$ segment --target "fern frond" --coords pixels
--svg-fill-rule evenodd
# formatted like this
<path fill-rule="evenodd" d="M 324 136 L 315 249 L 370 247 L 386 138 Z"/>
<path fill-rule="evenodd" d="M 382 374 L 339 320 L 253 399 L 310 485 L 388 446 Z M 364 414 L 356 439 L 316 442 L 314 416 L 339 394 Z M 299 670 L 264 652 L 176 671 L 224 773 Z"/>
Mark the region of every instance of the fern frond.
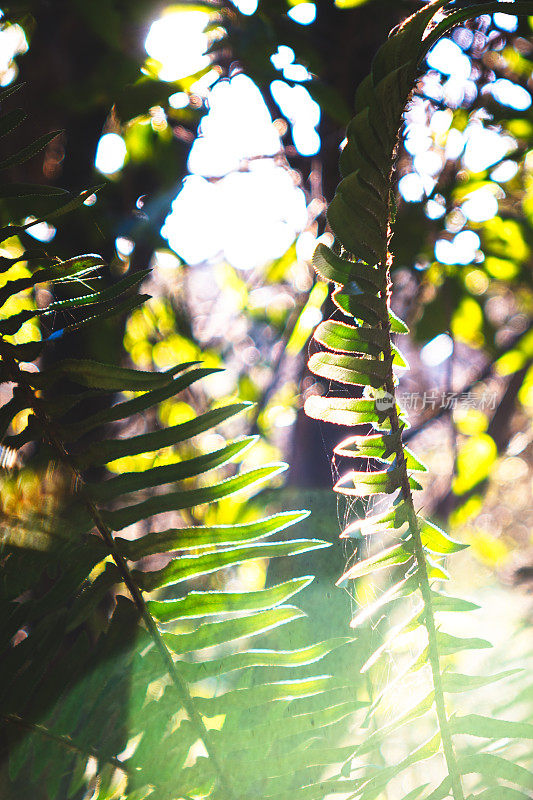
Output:
<path fill-rule="evenodd" d="M 360 800 L 376 799 L 394 776 L 414 765 L 443 751 L 447 775 L 440 787 L 428 794 L 422 786 L 407 797 L 465 799 L 463 776 L 476 771 L 484 777 L 487 798 L 497 784 L 502 797 L 508 790 L 499 781 L 509 781 L 525 790 L 533 788 L 531 774 L 503 758 L 486 753 L 462 757 L 453 740 L 460 730 L 497 735 L 497 730 L 523 730 L 495 722 L 493 728 L 482 719 L 449 717 L 446 694 L 455 690 L 463 678 L 442 670 L 441 657 L 464 650 L 491 647 L 482 639 L 460 639 L 442 631 L 436 619 L 442 610 L 467 611 L 471 604 L 435 591 L 434 582 L 448 577 L 442 563 L 445 557 L 465 547 L 416 512 L 412 493 L 420 487 L 413 474 L 425 468 L 401 442 L 407 422 L 395 399 L 395 367 L 406 368 L 407 362 L 390 337 L 407 332 L 407 326 L 391 312 L 390 251 L 394 220 L 393 181 L 396 152 L 403 113 L 424 57 L 438 38 L 464 19 L 502 9 L 513 14 L 532 10 L 532 3 L 504 2 L 469 4 L 466 9 L 446 0 L 435 0 L 413 15 L 391 35 L 375 56 L 369 76 L 359 85 L 355 100 L 355 116 L 348 126 L 346 144 L 339 159 L 342 179 L 328 208 L 328 220 L 336 239 L 332 250 L 320 243 L 313 258 L 318 276 L 334 284 L 332 299 L 347 321 L 322 321 L 313 337 L 322 349 L 309 358 L 309 370 L 330 382 L 331 390 L 326 397 L 309 397 L 304 408 L 311 418 L 354 428 L 354 435 L 339 444 L 334 453 L 341 458 L 355 460 L 356 468 L 343 474 L 333 489 L 342 496 L 365 500 L 368 518 L 351 522 L 340 535 L 355 542 L 359 552 L 377 535 L 386 537 L 390 545 L 349 567 L 339 580 L 339 584 L 391 568 L 403 578 L 352 620 L 356 628 L 376 612 L 393 611 L 401 599 L 418 595 L 422 602 L 394 631 L 391 640 L 423 630 L 426 644 L 408 671 L 409 675 L 430 664 L 433 691 L 422 701 L 418 700 L 394 725 L 379 729 L 369 740 L 378 744 L 401 725 L 436 713 L 438 728 L 428 721 L 429 739 L 394 768 L 386 768 L 349 790 Z M 385 640 L 367 663 L 366 669 L 380 663 L 389 646 Z M 476 687 L 478 678 L 468 676 L 465 683 Z M 351 776 L 351 758 L 341 774 Z M 393 498 L 383 511 L 383 495 Z M 369 716 L 374 716 L 380 704 L 374 703 Z M 355 755 L 366 753 L 364 742 Z"/>
<path fill-rule="evenodd" d="M 320 796 L 322 770 L 346 760 L 348 748 L 334 745 L 344 721 L 365 705 L 354 690 L 316 664 L 350 639 L 302 643 L 302 612 L 291 600 L 312 581 L 306 575 L 255 591 L 220 590 L 228 572 L 249 561 L 309 553 L 329 544 L 318 539 L 286 539 L 284 530 L 308 516 L 303 510 L 206 526 L 197 510 L 241 492 L 251 494 L 286 468 L 280 463 L 243 470 L 234 464 L 256 439 L 244 436 L 211 452 L 197 454 L 193 438 L 234 418 L 250 406 L 244 402 L 217 407 L 179 425 L 118 439 L 117 423 L 135 422 L 215 370 L 187 362 L 163 373 L 150 373 L 76 358 L 44 363 L 38 360 L 49 341 L 122 311 L 125 303 L 143 301 L 128 295 L 144 277 L 144 272 L 101 288 L 102 259 L 89 254 L 58 263 L 45 254 L 27 253 L 3 261 L 7 279 L 0 291 L 0 337 L 1 381 L 15 388 L 0 413 L 4 446 L 26 453 L 34 451 L 41 463 L 53 463 L 65 486 L 64 497 L 51 501 L 45 494 L 33 509 L 7 508 L 0 530 L 5 571 L 2 587 L 2 657 L 5 677 L 0 688 L 0 707 L 13 787 L 25 771 L 32 770 L 28 785 L 44 784 L 49 800 L 84 796 L 89 786 L 101 800 L 118 794 L 131 800 L 208 796 L 222 799 L 298 794 L 303 784 Z M 30 320 L 88 310 L 90 316 L 64 322 L 43 341 L 25 342 L 23 328 Z M 18 307 L 17 297 L 40 286 L 69 288 L 69 297 L 43 309 Z M 153 453 L 150 467 L 112 475 L 106 467 L 114 461 Z M 157 518 L 170 514 L 185 524 L 160 531 Z M 24 226 L 6 225 L 0 236 L 22 235 Z M 85 413 L 87 402 L 97 399 L 101 410 Z M 24 276 L 9 277 L 25 258 Z M 113 402 L 114 394 L 134 392 L 134 397 Z M 28 420 L 15 430 L 12 425 L 22 412 Z M 153 463 L 163 447 L 165 463 Z M 78 201 L 68 201 L 61 209 L 70 211 Z M 254 650 L 242 646 L 252 640 L 260 645 Z M 142 523 L 132 534 L 130 525 Z"/>

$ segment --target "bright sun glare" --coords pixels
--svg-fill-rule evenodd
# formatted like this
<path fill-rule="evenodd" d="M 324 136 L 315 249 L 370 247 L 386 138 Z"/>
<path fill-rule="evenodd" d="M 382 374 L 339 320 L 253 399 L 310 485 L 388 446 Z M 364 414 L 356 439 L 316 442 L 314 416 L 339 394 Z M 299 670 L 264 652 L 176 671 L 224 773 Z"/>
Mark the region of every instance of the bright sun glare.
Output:
<path fill-rule="evenodd" d="M 184 181 L 161 231 L 172 249 L 191 264 L 224 258 L 236 267 L 245 269 L 261 265 L 282 255 L 307 224 L 307 210 L 304 192 L 297 185 L 294 174 L 281 159 L 283 149 L 279 134 L 259 89 L 249 77 L 241 73 L 228 80 L 218 80 L 215 74 L 202 89 L 209 110 L 202 121 L 188 158 L 189 177 Z M 145 43 L 147 54 L 156 61 L 160 79 L 173 81 L 207 68 L 211 62 L 205 54 L 209 38 L 204 32 L 210 16 L 203 12 L 169 12 L 152 24 Z M 282 79 L 271 84 L 271 94 L 290 123 L 295 146 L 301 155 L 313 155 L 320 150 L 320 139 L 316 129 L 320 119 L 320 108 L 303 85 L 291 86 Z M 305 67 L 294 63 L 294 53 L 288 48 L 279 48 L 271 60 L 286 78 L 295 81 L 305 81 L 311 78 Z M 185 107 L 186 92 L 172 94 L 172 106 Z M 238 3 L 242 13 L 255 13 L 254 3 Z M 313 8 L 306 9 L 307 19 L 314 8 L 313 4 L 304 4 Z"/>
<path fill-rule="evenodd" d="M 194 264 L 224 258 L 239 269 L 253 268 L 281 255 L 308 224 L 305 196 L 283 158 L 283 145 L 258 86 L 243 73 L 222 81 L 214 70 L 209 70 L 209 37 L 205 30 L 211 16 L 202 10 L 169 11 L 151 25 L 144 45 L 160 78 L 170 82 L 201 72 L 206 74 L 192 88 L 204 98 L 209 112 L 204 116 L 188 159 L 189 175 L 182 184 L 161 231 L 172 249 L 188 262 Z M 405 149 L 412 155 L 412 168 L 399 179 L 399 192 L 407 202 L 418 203 L 431 196 L 447 159 L 461 159 L 463 167 L 471 173 L 482 173 L 495 165 L 490 178 L 501 183 L 513 178 L 517 168 L 514 161 L 504 158 L 517 147 L 514 138 L 474 116 L 463 131 L 453 127 L 453 109 L 476 98 L 478 91 L 469 57 L 464 51 L 471 45 L 470 31 L 465 29 L 453 38 L 440 39 L 427 56 L 429 70 L 424 79 L 424 95 L 450 107 L 434 111 L 428 126 L 426 101 L 415 97 L 406 115 Z M 293 143 L 301 156 L 314 156 L 322 147 L 319 134 L 320 108 L 303 84 L 312 77 L 305 67 L 296 63 L 293 49 L 281 44 L 270 60 L 281 76 L 270 84 L 271 95 L 291 127 Z M 475 232 L 460 229 L 469 222 L 479 223 L 493 218 L 498 212 L 498 200 L 506 196 L 498 182 L 470 193 L 455 212 L 461 223 L 449 231 L 454 237 L 437 240 L 434 257 L 445 264 L 467 264 L 479 257 L 479 238 Z M 126 156 L 125 142 L 117 133 L 106 133 L 99 142 L 94 166 L 106 175 L 122 169 Z M 501 105 L 523 111 L 532 105 L 531 95 L 525 88 L 503 78 L 495 79 L 482 89 Z M 294 6 L 287 15 L 299 25 L 312 24 L 316 14 L 316 4 L 303 2 Z M 446 212 L 443 199 L 436 196 L 428 200 L 424 209 L 430 219 L 440 219 Z M 494 14 L 494 23 L 503 31 L 514 31 L 518 21 L 514 15 Z M 185 90 L 172 93 L 169 102 L 175 109 L 188 106 L 189 96 Z M 252 15 L 257 9 L 257 0 L 238 0 L 235 4 L 243 14 Z"/>
<path fill-rule="evenodd" d="M 249 268 L 260 265 L 283 254 L 308 221 L 304 192 L 295 184 L 292 172 L 276 162 L 274 156 L 281 151 L 281 143 L 259 89 L 246 75 L 237 75 L 229 81 L 220 81 L 209 94 L 210 110 L 200 125 L 200 135 L 191 148 L 188 164 L 191 175 L 185 181 L 163 226 L 162 234 L 177 253 L 191 264 L 222 257 L 238 268 Z"/>
<path fill-rule="evenodd" d="M 158 72 L 160 79 L 166 81 L 173 81 L 178 80 L 200 71 L 211 64 L 209 57 L 205 54 L 209 43 L 205 29 L 210 19 L 210 15 L 203 11 L 186 11 L 172 12 L 165 14 L 151 25 L 149 32 L 145 41 L 145 49 L 149 56 L 162 65 Z"/>

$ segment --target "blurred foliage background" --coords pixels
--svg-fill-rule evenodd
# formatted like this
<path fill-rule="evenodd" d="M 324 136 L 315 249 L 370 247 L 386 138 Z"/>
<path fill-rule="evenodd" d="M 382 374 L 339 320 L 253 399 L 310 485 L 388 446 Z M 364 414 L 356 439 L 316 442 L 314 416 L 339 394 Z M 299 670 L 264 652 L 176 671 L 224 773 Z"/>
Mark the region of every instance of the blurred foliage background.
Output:
<path fill-rule="evenodd" d="M 262 442 L 242 459 L 254 467 L 268 458 L 287 459 L 290 467 L 284 482 L 251 500 L 239 497 L 196 511 L 202 523 L 251 519 L 261 507 L 309 507 L 317 512 L 306 521 L 309 532 L 336 541 L 335 521 L 353 509 L 338 508 L 330 488 L 338 469 L 330 454 L 343 432 L 305 419 L 302 408 L 306 396 L 326 393 L 329 387 L 305 371 L 311 332 L 318 322 L 334 313 L 326 285 L 316 281 L 310 262 L 316 242 L 332 243 L 324 212 L 338 180 L 337 162 L 356 87 L 387 32 L 421 4 L 404 0 L 333 0 L 317 3 L 280 0 L 161 3 L 153 0 L 36 0 L 5 5 L 0 29 L 0 85 L 25 81 L 21 97 L 32 122 L 27 138 L 56 129 L 62 131 L 37 158 L 13 170 L 12 180 L 92 190 L 84 206 L 55 227 L 44 222 L 8 242 L 0 255 L 9 257 L 38 239 L 64 258 L 80 250 L 100 252 L 109 260 L 112 277 L 151 267 L 142 287 L 153 298 L 120 323 L 77 334 L 70 347 L 86 356 L 160 371 L 180 361 L 202 360 L 208 367 L 226 367 L 178 399 L 165 402 L 158 419 L 140 419 L 138 426 L 174 425 L 230 397 L 254 402 L 236 431 L 258 433 Z M 532 475 L 533 353 L 531 268 L 533 248 L 533 19 L 500 13 L 467 23 L 434 46 L 410 102 L 399 157 L 393 305 L 412 328 L 407 349 L 411 368 L 400 381 L 399 394 L 413 424 L 406 437 L 430 468 L 423 499 L 425 511 L 448 526 L 452 536 L 473 545 L 459 560 L 458 581 L 511 603 L 517 628 L 531 613 L 524 594 L 533 577 Z M 22 502 L 40 508 L 42 485 L 28 469 L 1 495 L 3 513 Z M 349 555 L 339 545 L 312 561 L 321 592 L 329 589 Z M 227 579 L 253 589 L 276 577 L 264 562 L 250 562 Z M 0 198 L 1 223 L 27 218 L 8 196 Z M 29 340 L 43 335 L 36 322 L 19 333 Z M 342 595 L 339 627 L 348 619 L 348 599 Z M 214 446 L 212 433 L 195 444 L 203 452 Z M 117 472 L 136 468 L 131 460 L 113 465 Z M 374 589 L 362 584 L 353 605 Z M 53 357 L 65 356 L 66 346 L 58 340 Z M 23 302 L 42 304 L 46 298 L 27 296 Z M 2 276 L 11 279 L 22 265 Z"/>

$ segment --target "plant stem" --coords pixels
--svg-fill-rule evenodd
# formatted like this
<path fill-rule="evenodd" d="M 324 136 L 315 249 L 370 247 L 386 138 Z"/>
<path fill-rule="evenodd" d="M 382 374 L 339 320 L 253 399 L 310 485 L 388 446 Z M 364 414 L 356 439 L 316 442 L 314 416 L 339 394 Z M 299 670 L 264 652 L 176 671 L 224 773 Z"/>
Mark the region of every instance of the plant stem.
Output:
<path fill-rule="evenodd" d="M 418 518 L 415 509 L 409 479 L 402 438 L 402 430 L 397 412 L 392 368 L 391 329 L 388 314 L 390 287 L 390 264 L 393 258 L 387 254 L 387 292 L 383 298 L 387 307 L 386 323 L 381 326 L 387 332 L 387 347 L 383 358 L 391 363 L 390 373 L 385 384 L 385 389 L 395 399 L 390 414 L 391 432 L 399 434 L 396 452 L 396 462 L 400 469 L 401 490 L 404 502 L 407 507 L 409 527 L 414 545 L 414 554 L 417 566 L 419 587 L 424 603 L 424 619 L 428 637 L 428 658 L 431 668 L 435 699 L 435 704 L 445 759 L 451 782 L 454 800 L 464 800 L 464 795 L 451 735 L 448 717 L 446 712 L 444 694 L 440 669 L 440 660 L 436 627 L 424 548 L 421 537 Z"/>

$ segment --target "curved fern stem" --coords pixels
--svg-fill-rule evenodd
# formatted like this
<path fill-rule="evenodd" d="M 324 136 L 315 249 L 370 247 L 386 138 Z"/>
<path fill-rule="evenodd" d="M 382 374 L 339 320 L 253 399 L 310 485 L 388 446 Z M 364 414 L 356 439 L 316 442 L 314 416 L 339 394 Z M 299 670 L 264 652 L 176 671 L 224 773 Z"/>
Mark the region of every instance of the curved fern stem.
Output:
<path fill-rule="evenodd" d="M 84 494 L 84 504 L 109 552 L 138 610 L 150 636 L 165 665 L 167 671 L 183 706 L 205 747 L 219 777 L 220 784 L 229 799 L 233 794 L 209 732 L 205 725 L 202 717 L 195 706 L 186 682 L 181 677 L 174 661 L 164 641 L 157 625 L 147 608 L 142 592 L 137 585 L 132 575 L 126 560 L 118 550 L 111 530 L 103 519 L 97 506 L 88 496 Z M 35 401 L 34 391 L 25 379 L 24 373 L 8 351 L 2 348 L 0 339 L 0 356 L 10 378 L 22 391 L 28 399 L 28 403 L 40 425 L 44 436 L 56 451 L 63 463 L 70 469 L 78 486 L 83 486 L 85 481 L 61 438 L 56 432 L 52 421 Z"/>
<path fill-rule="evenodd" d="M 377 52 L 369 74 L 357 87 L 354 117 L 347 127 L 346 143 L 340 155 L 341 180 L 326 213 L 335 241 L 333 249 L 319 243 L 313 261 L 319 277 L 334 284 L 333 301 L 348 322 L 331 319 L 320 323 L 313 337 L 323 350 L 310 356 L 309 369 L 316 375 L 342 387 L 342 394 L 307 398 L 305 406 L 307 414 L 313 418 L 353 428 L 355 433 L 335 447 L 335 455 L 356 460 L 356 468 L 342 475 L 333 488 L 343 496 L 365 498 L 380 495 L 396 496 L 388 510 L 351 522 L 340 536 L 365 542 L 366 536 L 387 534 L 397 541 L 382 554 L 358 561 L 343 574 L 337 585 L 401 563 L 407 565 L 404 579 L 410 593 L 415 587 L 422 593 L 423 610 L 416 620 L 427 629 L 427 660 L 431 669 L 436 713 L 447 770 L 446 789 L 450 789 L 455 800 L 464 800 L 462 761 L 457 760 L 452 741 L 453 728 L 446 712 L 443 678 L 440 667 L 441 634 L 436 627 L 429 554 L 446 555 L 464 548 L 431 523 L 417 516 L 411 490 L 422 488 L 411 474 L 426 470 L 413 453 L 404 449 L 402 412 L 396 407 L 393 363 L 405 368 L 408 362 L 391 341 L 391 333 L 408 333 L 408 327 L 392 313 L 390 306 L 392 257 L 389 251 L 394 215 L 394 169 L 403 114 L 424 57 L 439 38 L 467 18 L 504 8 L 513 12 L 533 11 L 533 2 L 497 2 L 473 3 L 462 9 L 447 0 L 431 0 L 396 29 Z M 385 408 L 379 401 L 382 389 L 387 393 Z M 416 566 L 416 578 L 410 579 L 410 566 Z M 431 747 L 421 751 L 434 754 Z"/>
<path fill-rule="evenodd" d="M 397 434 L 396 461 L 400 469 L 400 489 L 407 508 L 409 529 L 412 537 L 414 553 L 417 566 L 418 583 L 424 604 L 424 618 L 428 639 L 428 655 L 432 676 L 436 709 L 444 755 L 450 778 L 454 800 L 464 800 L 464 794 L 451 734 L 450 726 L 446 710 L 440 667 L 440 661 L 435 620 L 426 561 L 419 523 L 415 508 L 412 494 L 402 438 L 402 427 L 399 420 L 395 402 L 389 416 L 392 433 Z M 385 348 L 385 360 L 392 360 L 390 320 L 381 325 L 387 334 L 387 344 Z M 394 380 L 392 366 L 385 386 L 387 391 L 394 397 Z M 387 283 L 390 292 L 390 265 L 393 257 L 388 253 L 387 262 Z"/>

